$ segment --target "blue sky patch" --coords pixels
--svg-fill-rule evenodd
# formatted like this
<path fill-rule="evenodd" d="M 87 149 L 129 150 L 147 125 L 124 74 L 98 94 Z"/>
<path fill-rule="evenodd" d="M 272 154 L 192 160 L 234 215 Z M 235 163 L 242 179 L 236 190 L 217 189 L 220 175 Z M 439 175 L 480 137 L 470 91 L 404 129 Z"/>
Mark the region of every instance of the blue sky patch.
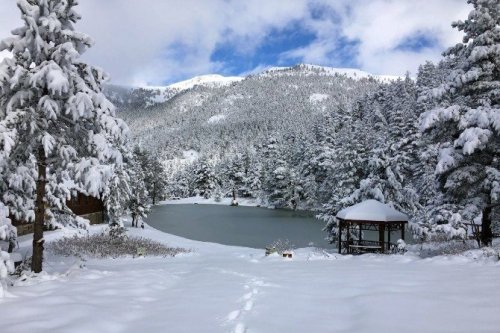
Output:
<path fill-rule="evenodd" d="M 288 66 L 297 64 L 293 59 L 287 60 L 282 60 L 281 54 L 287 51 L 306 46 L 315 40 L 316 36 L 299 22 L 294 22 L 281 29 L 272 29 L 260 45 L 252 53 L 243 53 L 238 50 L 238 46 L 231 42 L 218 45 L 211 57 L 211 61 L 216 62 L 223 63 L 227 75 L 237 75 L 244 72 L 250 71 L 260 65 L 271 65 Z"/>
<path fill-rule="evenodd" d="M 418 52 L 423 49 L 432 48 L 439 44 L 437 38 L 431 35 L 430 33 L 419 32 L 415 34 L 406 38 L 393 49 L 397 50 L 413 52 Z"/>

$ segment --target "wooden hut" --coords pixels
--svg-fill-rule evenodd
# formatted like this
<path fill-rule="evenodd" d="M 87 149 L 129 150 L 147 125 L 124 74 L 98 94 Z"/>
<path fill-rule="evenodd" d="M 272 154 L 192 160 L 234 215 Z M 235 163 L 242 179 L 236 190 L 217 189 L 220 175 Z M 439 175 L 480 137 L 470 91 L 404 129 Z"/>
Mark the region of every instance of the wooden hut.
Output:
<path fill-rule="evenodd" d="M 68 208 L 72 210 L 73 213 L 90 221 L 90 224 L 99 224 L 104 222 L 104 218 L 105 208 L 104 203 L 101 199 L 94 197 L 85 195 L 79 192 L 76 197 L 72 197 L 67 203 Z"/>
<path fill-rule="evenodd" d="M 391 232 L 400 231 L 400 237 L 403 241 L 405 237 L 405 228 L 408 222 L 408 216 L 398 211 L 387 205 L 375 200 L 367 200 L 360 203 L 342 210 L 337 215 L 339 231 L 338 236 L 338 253 L 360 253 L 373 252 L 384 253 L 388 252 L 395 243 L 391 243 Z M 378 234 L 378 240 L 369 240 L 363 239 L 364 231 L 370 231 Z M 342 233 L 346 234 L 345 240 L 342 240 Z"/>
<path fill-rule="evenodd" d="M 104 223 L 105 217 L 105 209 L 104 204 L 102 200 L 94 197 L 85 195 L 81 193 L 79 193 L 66 202 L 69 209 L 71 209 L 73 213 L 90 221 L 90 224 L 97 224 Z M 17 220 L 14 216 L 10 216 L 13 226 L 17 227 L 17 232 L 19 236 L 31 233 L 33 233 L 33 228 L 34 224 L 28 222 Z"/>

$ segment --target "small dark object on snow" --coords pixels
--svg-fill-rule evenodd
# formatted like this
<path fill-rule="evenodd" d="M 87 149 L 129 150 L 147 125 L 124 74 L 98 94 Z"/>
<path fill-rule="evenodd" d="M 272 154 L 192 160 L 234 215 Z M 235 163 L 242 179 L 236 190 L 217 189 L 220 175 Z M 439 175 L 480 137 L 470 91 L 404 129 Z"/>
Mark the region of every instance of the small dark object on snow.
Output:
<path fill-rule="evenodd" d="M 141 228 L 144 229 L 145 227 L 144 222 L 141 223 Z"/>
<path fill-rule="evenodd" d="M 284 251 L 282 254 L 283 258 L 292 258 L 293 255 L 292 252 L 288 251 Z"/>
<path fill-rule="evenodd" d="M 266 250 L 265 255 L 268 256 L 273 253 L 276 253 L 277 251 L 278 250 L 274 247 L 266 247 L 265 250 Z"/>

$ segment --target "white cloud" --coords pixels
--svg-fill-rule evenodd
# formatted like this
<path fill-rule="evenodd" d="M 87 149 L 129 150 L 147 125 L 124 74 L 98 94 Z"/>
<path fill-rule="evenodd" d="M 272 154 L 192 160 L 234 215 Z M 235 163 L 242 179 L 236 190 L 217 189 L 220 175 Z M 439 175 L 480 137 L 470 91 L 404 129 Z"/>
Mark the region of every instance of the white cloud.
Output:
<path fill-rule="evenodd" d="M 76 28 L 91 35 L 97 43 L 85 56 L 85 60 L 102 67 L 112 75 L 113 82 L 129 84 L 158 84 L 166 80 L 178 80 L 197 75 L 225 71 L 225 64 L 211 61 L 211 56 L 218 44 L 232 42 L 240 53 L 252 53 L 272 29 L 280 29 L 298 20 L 318 37 L 309 45 L 283 54 L 283 59 L 292 58 L 302 62 L 337 65 L 341 59 L 335 57 L 335 51 L 341 37 L 358 42 L 354 60 L 365 70 L 378 74 L 400 74 L 408 69 L 414 71 L 417 65 L 427 59 L 435 60 L 445 48 L 459 40 L 459 35 L 450 28 L 451 20 L 466 17 L 469 10 L 464 0 L 441 0 L 437 1 L 409 0 L 256 0 L 249 1 L 233 0 L 140 0 L 86 0 L 80 2 L 79 11 L 84 18 Z M 400 42 L 418 32 L 430 32 L 439 43 L 434 48 L 413 52 L 394 49 Z M 13 0 L 0 0 L 0 37 L 8 36 L 10 30 L 19 25 L 19 12 Z M 310 9 L 319 5 L 335 9 L 338 15 L 312 15 Z M 263 68 L 277 64 L 261 64 Z"/>
<path fill-rule="evenodd" d="M 406 70 L 415 71 L 419 63 L 423 63 L 426 59 L 435 60 L 439 58 L 440 53 L 460 40 L 461 34 L 451 28 L 451 22 L 460 19 L 466 18 L 470 9 L 463 0 L 418 1 L 413 0 L 363 0 L 357 2 L 348 18 L 343 24 L 343 32 L 347 38 L 360 41 L 358 52 L 357 61 L 365 70 L 379 74 L 402 74 Z M 438 43 L 434 47 L 417 52 L 396 50 L 396 47 L 407 38 L 414 36 L 420 32 L 432 36 Z"/>

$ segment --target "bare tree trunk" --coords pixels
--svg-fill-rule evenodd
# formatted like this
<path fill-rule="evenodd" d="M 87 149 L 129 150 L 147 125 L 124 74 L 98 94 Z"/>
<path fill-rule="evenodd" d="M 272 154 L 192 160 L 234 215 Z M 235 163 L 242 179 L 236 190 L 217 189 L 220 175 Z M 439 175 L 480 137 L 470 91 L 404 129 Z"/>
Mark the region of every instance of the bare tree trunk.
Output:
<path fill-rule="evenodd" d="M 156 203 L 156 181 L 153 185 L 152 201 L 152 204 L 155 205 Z"/>
<path fill-rule="evenodd" d="M 12 253 L 15 247 L 15 242 L 11 239 L 9 239 L 9 242 L 8 253 Z"/>
<path fill-rule="evenodd" d="M 38 273 L 42 271 L 43 254 L 44 246 L 43 231 L 45 220 L 45 205 L 44 200 L 45 196 L 46 174 L 46 159 L 44 149 L 41 145 L 38 150 L 37 165 L 38 163 L 38 177 L 36 187 L 35 219 L 34 228 L 33 246 L 32 269 L 33 272 Z"/>
<path fill-rule="evenodd" d="M 491 226 L 491 212 L 492 214 L 491 197 L 488 202 L 487 205 L 483 210 L 482 215 L 481 236 L 481 242 L 483 246 L 491 246 L 492 244 L 492 238 L 493 238 Z"/>

